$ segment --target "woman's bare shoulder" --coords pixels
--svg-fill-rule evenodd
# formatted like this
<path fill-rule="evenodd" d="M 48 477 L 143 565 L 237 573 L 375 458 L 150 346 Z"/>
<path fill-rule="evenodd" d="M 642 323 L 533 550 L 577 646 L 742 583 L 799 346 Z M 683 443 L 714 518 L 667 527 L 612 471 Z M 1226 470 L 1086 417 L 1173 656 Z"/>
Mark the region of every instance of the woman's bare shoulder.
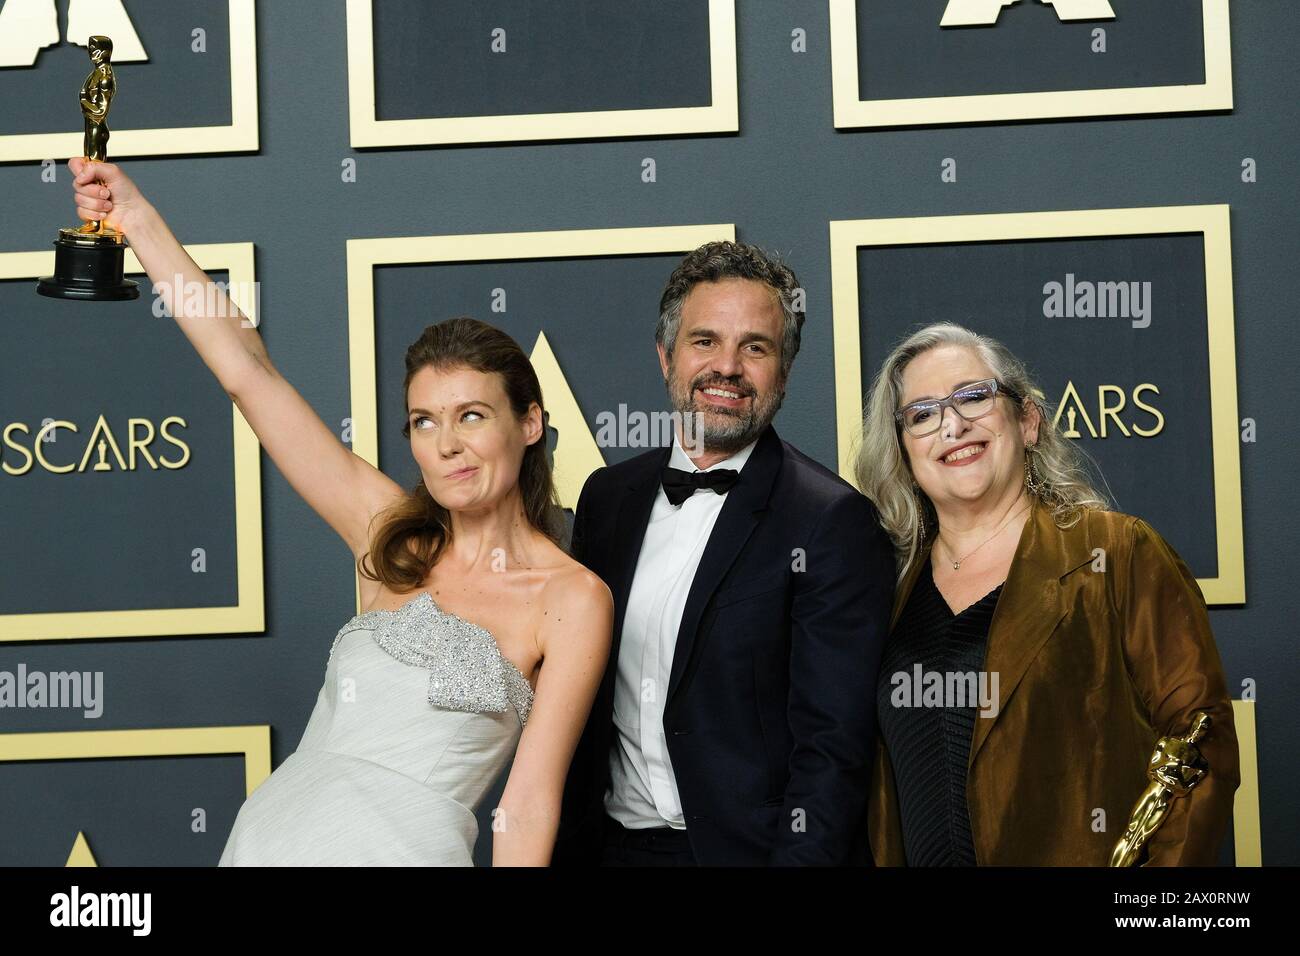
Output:
<path fill-rule="evenodd" d="M 578 561 L 562 553 L 556 565 L 550 573 L 544 591 L 551 600 L 561 599 L 565 594 L 576 594 L 587 600 L 610 595 L 609 589 L 601 578 Z"/>
<path fill-rule="evenodd" d="M 613 601 L 612 594 L 603 580 L 579 562 L 560 551 L 556 565 L 550 572 L 542 591 L 541 602 L 544 611 L 553 623 L 560 623 L 567 619 L 571 622 L 576 618 L 586 619 L 608 613 L 612 615 Z"/>

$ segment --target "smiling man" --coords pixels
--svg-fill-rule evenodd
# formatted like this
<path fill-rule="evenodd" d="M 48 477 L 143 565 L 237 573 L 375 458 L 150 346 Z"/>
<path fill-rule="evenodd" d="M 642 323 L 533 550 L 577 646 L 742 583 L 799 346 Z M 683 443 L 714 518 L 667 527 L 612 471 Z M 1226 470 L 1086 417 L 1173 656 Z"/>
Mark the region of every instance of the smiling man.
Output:
<path fill-rule="evenodd" d="M 893 552 L 872 503 L 844 481 L 779 438 L 771 423 L 781 405 L 805 319 L 794 307 L 798 286 L 792 270 L 744 243 L 712 242 L 688 254 L 671 276 L 661 300 L 656 340 L 660 366 L 677 421 L 673 445 L 594 472 L 582 491 L 575 518 L 572 553 L 607 583 L 616 600 L 611 660 L 569 773 L 556 865 L 763 865 L 840 864 L 866 861 L 864 817 L 875 728 L 872 694 L 895 587 Z"/>

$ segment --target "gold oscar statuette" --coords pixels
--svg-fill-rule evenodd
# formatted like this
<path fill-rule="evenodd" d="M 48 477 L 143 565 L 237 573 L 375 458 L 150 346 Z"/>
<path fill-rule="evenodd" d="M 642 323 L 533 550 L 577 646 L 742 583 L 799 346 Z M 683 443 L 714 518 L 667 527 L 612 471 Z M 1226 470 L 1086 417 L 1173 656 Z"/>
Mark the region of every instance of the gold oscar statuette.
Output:
<path fill-rule="evenodd" d="M 140 295 L 137 282 L 123 278 L 125 246 L 122 234 L 99 219 L 76 226 L 62 228 L 55 242 L 55 275 L 39 279 L 37 290 L 41 295 L 57 298 L 91 300 L 118 300 L 135 299 Z M 85 125 L 83 154 L 87 162 L 106 162 L 109 134 L 107 116 L 117 87 L 111 63 L 112 43 L 110 37 L 95 35 L 88 38 L 88 52 L 94 67 L 81 88 L 80 103 Z"/>
<path fill-rule="evenodd" d="M 1173 800 L 1190 792 L 1209 770 L 1208 764 L 1197 745 L 1208 733 L 1213 720 L 1202 710 L 1192 714 L 1192 724 L 1189 733 L 1182 737 L 1169 736 L 1158 739 L 1149 763 L 1147 773 L 1151 782 L 1139 797 L 1133 808 L 1125 831 L 1114 847 L 1110 862 L 1111 867 L 1134 866 L 1146 844 L 1167 816 Z"/>

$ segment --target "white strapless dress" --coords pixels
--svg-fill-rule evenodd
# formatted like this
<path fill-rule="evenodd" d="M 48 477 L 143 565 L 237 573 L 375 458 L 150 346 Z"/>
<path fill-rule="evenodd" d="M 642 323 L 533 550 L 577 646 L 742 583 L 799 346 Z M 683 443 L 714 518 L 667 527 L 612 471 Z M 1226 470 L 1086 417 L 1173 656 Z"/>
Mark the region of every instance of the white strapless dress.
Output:
<path fill-rule="evenodd" d="M 251 794 L 241 808 L 220 859 L 219 866 L 470 865 L 478 830 L 475 810 L 513 756 L 534 697 L 526 677 L 502 655 L 490 632 L 438 607 L 426 591 L 396 610 L 370 610 L 354 617 L 339 630 L 331 647 L 324 682 L 298 748 Z"/>

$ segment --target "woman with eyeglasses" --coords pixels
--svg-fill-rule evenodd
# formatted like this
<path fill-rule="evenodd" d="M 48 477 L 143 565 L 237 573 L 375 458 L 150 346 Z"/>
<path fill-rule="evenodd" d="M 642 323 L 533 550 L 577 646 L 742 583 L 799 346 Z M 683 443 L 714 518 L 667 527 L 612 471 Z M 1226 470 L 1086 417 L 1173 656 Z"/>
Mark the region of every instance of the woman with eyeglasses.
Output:
<path fill-rule="evenodd" d="M 1187 735 L 1198 710 L 1210 716 L 1211 730 L 1198 746 L 1210 769 L 1190 792 L 1174 801 L 1137 862 L 1153 865 L 1212 865 L 1229 822 L 1239 774 L 1232 710 L 1202 595 L 1192 573 L 1159 534 L 1140 518 L 1113 511 L 1089 482 L 1080 450 L 1060 434 L 1023 363 L 999 342 L 951 323 L 923 327 L 896 347 L 883 364 L 869 395 L 857 471 L 860 487 L 876 504 L 897 550 L 900 582 L 876 692 L 880 728 L 868 822 L 877 865 L 1106 865 L 1148 780 L 1148 762 L 1159 737 Z"/>

